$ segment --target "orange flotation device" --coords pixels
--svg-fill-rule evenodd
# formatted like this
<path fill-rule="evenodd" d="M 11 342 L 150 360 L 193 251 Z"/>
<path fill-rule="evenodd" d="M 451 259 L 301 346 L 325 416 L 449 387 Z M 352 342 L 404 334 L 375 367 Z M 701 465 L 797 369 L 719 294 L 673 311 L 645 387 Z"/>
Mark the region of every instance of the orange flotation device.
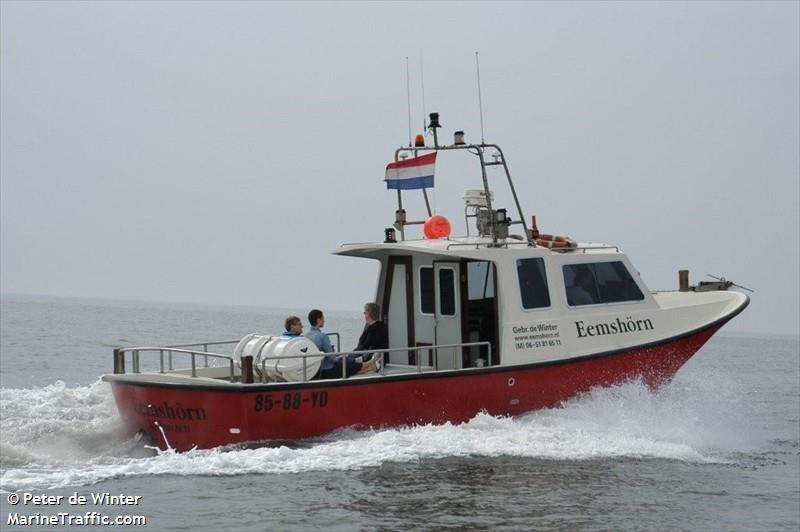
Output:
<path fill-rule="evenodd" d="M 577 247 L 577 242 L 568 237 L 545 234 L 539 234 L 535 241 L 537 245 L 553 249 L 568 249 Z"/>

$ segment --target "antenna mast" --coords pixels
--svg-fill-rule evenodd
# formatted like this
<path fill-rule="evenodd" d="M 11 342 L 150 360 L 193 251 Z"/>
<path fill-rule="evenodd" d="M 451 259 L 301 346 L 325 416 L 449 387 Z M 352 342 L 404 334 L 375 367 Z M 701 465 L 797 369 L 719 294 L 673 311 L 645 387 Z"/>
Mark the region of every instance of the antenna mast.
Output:
<path fill-rule="evenodd" d="M 413 146 L 412 128 L 411 121 L 411 112 L 410 89 L 410 82 L 409 63 L 409 59 L 406 55 L 406 66 L 407 88 L 407 101 L 408 123 L 408 129 L 409 147 Z"/>
<path fill-rule="evenodd" d="M 423 125 L 422 130 L 425 134 L 427 131 L 427 124 L 426 120 L 427 114 L 426 115 L 425 95 L 424 76 L 423 55 L 423 51 L 424 50 L 420 49 L 420 69 L 421 85 L 422 107 Z"/>
<path fill-rule="evenodd" d="M 477 80 L 478 92 L 479 108 L 481 131 L 481 144 L 485 143 L 484 136 L 484 127 L 482 107 L 481 86 L 480 78 L 479 57 L 478 50 L 475 53 L 476 62 Z"/>

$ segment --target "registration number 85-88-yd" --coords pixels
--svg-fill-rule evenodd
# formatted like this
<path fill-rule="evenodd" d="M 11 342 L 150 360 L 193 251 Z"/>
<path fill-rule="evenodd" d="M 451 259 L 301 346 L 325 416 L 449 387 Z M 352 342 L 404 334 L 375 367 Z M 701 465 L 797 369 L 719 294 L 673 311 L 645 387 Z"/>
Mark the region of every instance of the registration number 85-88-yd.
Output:
<path fill-rule="evenodd" d="M 256 412 L 269 411 L 276 409 L 290 410 L 304 408 L 302 407 L 321 408 L 326 407 L 328 403 L 328 391 L 313 391 L 309 393 L 293 392 L 289 392 L 282 394 L 260 394 L 255 397 L 254 408 Z"/>

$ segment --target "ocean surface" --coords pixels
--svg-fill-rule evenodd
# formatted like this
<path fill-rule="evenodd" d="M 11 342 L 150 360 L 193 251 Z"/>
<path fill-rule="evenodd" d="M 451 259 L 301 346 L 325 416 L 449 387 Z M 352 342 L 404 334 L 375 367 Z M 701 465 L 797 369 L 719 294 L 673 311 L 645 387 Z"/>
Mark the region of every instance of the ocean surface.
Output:
<path fill-rule="evenodd" d="M 0 530 L 132 530 L 243 531 L 302 530 L 623 530 L 797 531 L 800 527 L 800 342 L 797 337 L 717 335 L 682 369 L 672 383 L 655 392 L 636 382 L 591 391 L 558 407 L 509 419 L 480 414 L 465 424 L 409 427 L 361 432 L 345 430 L 313 440 L 261 448 L 196 450 L 182 454 L 149 449 L 124 436 L 109 386 L 97 377 L 112 370 L 112 347 L 236 339 L 254 331 L 279 332 L 285 316 L 305 310 L 66 299 L 3 295 L 0 299 Z M 340 331 L 344 348 L 354 345 L 361 327 L 360 308 L 347 313 L 327 312 L 327 331 Z M 93 523 L 100 515 L 129 522 L 143 515 L 147 525 L 111 526 L 22 525 L 19 517 Z M 129 496 L 131 504 L 111 504 L 104 494 Z M 748 320 L 746 311 L 735 319 Z"/>

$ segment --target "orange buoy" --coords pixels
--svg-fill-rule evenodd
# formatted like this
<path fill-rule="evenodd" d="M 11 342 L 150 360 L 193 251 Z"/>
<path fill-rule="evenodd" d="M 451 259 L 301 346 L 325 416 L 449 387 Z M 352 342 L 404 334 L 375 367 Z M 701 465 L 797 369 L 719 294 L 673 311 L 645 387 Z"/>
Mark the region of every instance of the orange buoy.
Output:
<path fill-rule="evenodd" d="M 426 239 L 437 239 L 449 237 L 451 232 L 451 225 L 449 221 L 446 217 L 439 215 L 433 215 L 424 222 L 423 231 Z"/>

